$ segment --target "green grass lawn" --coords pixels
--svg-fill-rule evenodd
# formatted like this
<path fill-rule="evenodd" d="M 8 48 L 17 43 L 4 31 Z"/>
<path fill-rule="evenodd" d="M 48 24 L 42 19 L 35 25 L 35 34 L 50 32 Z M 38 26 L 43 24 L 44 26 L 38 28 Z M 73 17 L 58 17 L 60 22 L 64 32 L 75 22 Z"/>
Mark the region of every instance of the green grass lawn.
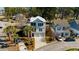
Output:
<path fill-rule="evenodd" d="M 79 48 L 69 48 L 71 49 L 67 49 L 66 51 L 79 51 Z"/>

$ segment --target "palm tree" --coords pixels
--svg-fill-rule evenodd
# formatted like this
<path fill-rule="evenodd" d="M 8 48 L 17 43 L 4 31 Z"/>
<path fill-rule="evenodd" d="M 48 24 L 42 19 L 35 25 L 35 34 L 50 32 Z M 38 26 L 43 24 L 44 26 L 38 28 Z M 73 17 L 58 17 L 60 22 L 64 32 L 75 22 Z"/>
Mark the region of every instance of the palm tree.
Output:
<path fill-rule="evenodd" d="M 32 32 L 33 31 L 33 27 L 26 25 L 23 29 L 23 34 L 24 32 L 25 36 L 28 36 L 29 38 L 29 36 Z"/>
<path fill-rule="evenodd" d="M 17 29 L 13 26 L 9 26 L 5 28 L 4 31 L 7 35 L 8 36 L 10 41 L 12 41 L 12 37 L 15 33 L 16 35 Z"/>
<path fill-rule="evenodd" d="M 35 46 L 35 39 L 34 38 L 32 38 L 32 31 L 34 31 L 33 27 L 32 26 L 27 25 L 23 28 L 23 32 L 25 34 L 25 36 L 27 36 L 27 38 L 25 38 L 25 41 L 24 41 L 27 46 L 27 47 L 29 50 L 33 50 Z M 30 36 L 31 36 L 31 37 Z M 30 38 L 29 37 L 30 37 Z"/>

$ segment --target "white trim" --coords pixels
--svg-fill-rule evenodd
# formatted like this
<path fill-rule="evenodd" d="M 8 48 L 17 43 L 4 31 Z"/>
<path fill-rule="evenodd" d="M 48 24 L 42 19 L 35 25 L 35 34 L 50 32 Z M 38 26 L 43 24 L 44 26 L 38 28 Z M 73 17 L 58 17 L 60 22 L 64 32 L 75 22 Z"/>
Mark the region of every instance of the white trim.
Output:
<path fill-rule="evenodd" d="M 32 17 L 30 18 L 30 22 L 32 22 L 36 20 L 37 19 L 41 20 L 41 21 L 45 22 L 47 21 L 43 18 L 39 16 L 35 16 L 37 17 Z"/>

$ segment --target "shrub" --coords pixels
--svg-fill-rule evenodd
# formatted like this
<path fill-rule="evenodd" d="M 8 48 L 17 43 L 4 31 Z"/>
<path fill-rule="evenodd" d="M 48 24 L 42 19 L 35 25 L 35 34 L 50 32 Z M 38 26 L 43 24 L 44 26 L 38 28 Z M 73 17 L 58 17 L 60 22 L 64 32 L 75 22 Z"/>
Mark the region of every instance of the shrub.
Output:
<path fill-rule="evenodd" d="M 50 43 L 50 42 L 54 41 L 54 38 L 50 37 L 46 37 L 46 39 L 45 37 L 46 43 Z"/>
<path fill-rule="evenodd" d="M 35 39 L 33 38 L 25 38 L 24 41 L 26 46 L 28 50 L 34 50 L 35 46 Z"/>

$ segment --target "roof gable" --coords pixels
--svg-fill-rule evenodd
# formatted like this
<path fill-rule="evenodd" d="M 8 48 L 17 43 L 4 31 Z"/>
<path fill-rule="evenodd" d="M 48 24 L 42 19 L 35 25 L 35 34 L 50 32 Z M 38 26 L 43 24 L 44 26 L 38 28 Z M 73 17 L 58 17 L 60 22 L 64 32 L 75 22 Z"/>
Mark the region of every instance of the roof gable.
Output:
<path fill-rule="evenodd" d="M 37 19 L 32 22 L 44 22 L 42 21 L 41 20 L 37 18 Z"/>
<path fill-rule="evenodd" d="M 31 17 L 30 19 L 30 22 L 34 22 L 36 20 L 44 22 L 45 22 L 47 21 L 43 18 L 39 16 L 35 17 Z"/>

